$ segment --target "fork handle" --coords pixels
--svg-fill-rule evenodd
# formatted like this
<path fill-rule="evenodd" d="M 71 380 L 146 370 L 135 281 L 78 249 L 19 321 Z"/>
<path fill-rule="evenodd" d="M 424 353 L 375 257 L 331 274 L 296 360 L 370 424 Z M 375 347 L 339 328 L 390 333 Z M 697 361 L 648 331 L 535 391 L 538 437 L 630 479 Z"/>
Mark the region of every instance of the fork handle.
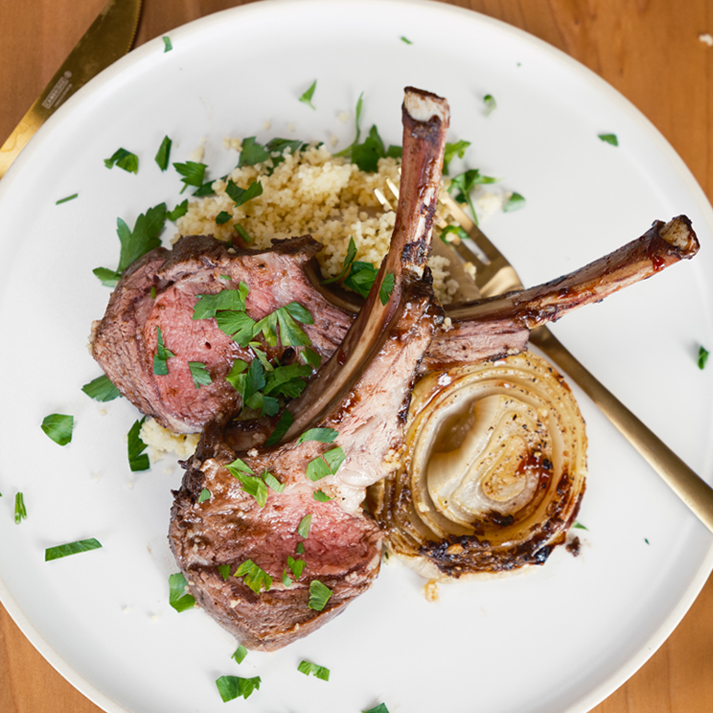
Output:
<path fill-rule="evenodd" d="M 713 533 L 713 489 L 704 481 L 608 390 L 568 351 L 545 325 L 531 330 L 530 341 L 563 370 L 585 392 L 658 474 L 708 529 Z"/>

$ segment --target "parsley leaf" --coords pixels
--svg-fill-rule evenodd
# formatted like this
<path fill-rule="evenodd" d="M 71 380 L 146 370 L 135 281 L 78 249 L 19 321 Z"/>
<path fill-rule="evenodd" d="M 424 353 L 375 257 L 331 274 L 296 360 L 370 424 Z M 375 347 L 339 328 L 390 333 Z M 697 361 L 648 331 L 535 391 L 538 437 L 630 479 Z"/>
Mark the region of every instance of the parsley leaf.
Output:
<path fill-rule="evenodd" d="M 198 501 L 199 504 L 204 502 L 210 499 L 212 495 L 209 489 L 205 488 L 203 488 L 199 496 Z"/>
<path fill-rule="evenodd" d="M 317 678 L 325 681 L 329 681 L 330 671 L 328 668 L 303 660 L 298 666 L 298 671 L 308 676 L 313 675 Z"/>
<path fill-rule="evenodd" d="M 55 204 L 58 205 L 65 203 L 77 198 L 79 193 L 75 193 L 75 194 L 70 195 L 58 200 L 57 200 Z"/>
<path fill-rule="evenodd" d="M 698 355 L 697 364 L 699 369 L 704 369 L 706 365 L 709 355 L 709 351 L 702 346 L 700 346 Z"/>
<path fill-rule="evenodd" d="M 309 536 L 309 533 L 311 525 L 311 521 L 312 517 L 311 514 L 306 514 L 301 520 L 298 526 L 297 531 L 298 535 L 305 539 Z"/>
<path fill-rule="evenodd" d="M 347 253 L 343 262 L 343 267 L 339 274 L 331 278 L 324 280 L 321 284 L 329 284 L 343 280 L 349 271 L 355 259 L 357 253 L 357 249 L 353 238 L 351 235 L 350 238 Z"/>
<path fill-rule="evenodd" d="M 233 575 L 236 578 L 244 577 L 244 583 L 258 595 L 264 586 L 265 591 L 269 591 L 272 584 L 272 578 L 263 570 L 252 561 L 248 559 L 240 565 Z"/>
<path fill-rule="evenodd" d="M 169 602 L 170 606 L 180 613 L 186 610 L 193 608 L 195 604 L 195 598 L 186 591 L 187 583 L 185 576 L 181 573 L 174 573 L 169 576 Z"/>
<path fill-rule="evenodd" d="M 137 155 L 123 148 L 119 148 L 110 158 L 104 160 L 105 166 L 110 169 L 114 167 L 115 165 L 128 172 L 132 172 L 136 174 L 138 170 L 139 160 Z"/>
<path fill-rule="evenodd" d="M 600 140 L 611 145 L 615 146 L 619 146 L 617 134 L 599 134 L 598 137 Z"/>
<path fill-rule="evenodd" d="M 188 364 L 195 388 L 199 390 L 201 386 L 212 383 L 212 379 L 204 363 L 189 361 Z"/>
<path fill-rule="evenodd" d="M 24 501 L 24 496 L 22 492 L 17 492 L 15 497 L 14 512 L 14 518 L 15 524 L 20 524 L 22 520 L 27 518 L 27 513 Z"/>
<path fill-rule="evenodd" d="M 379 291 L 379 296 L 381 303 L 385 306 L 388 302 L 395 286 L 395 277 L 393 273 L 387 272 L 382 281 Z"/>
<path fill-rule="evenodd" d="M 494 98 L 491 94 L 486 94 L 483 98 L 485 109 L 485 115 L 488 116 L 498 107 Z"/>
<path fill-rule="evenodd" d="M 170 154 L 172 145 L 172 140 L 166 135 L 162 141 L 162 142 L 155 157 L 155 160 L 162 172 L 163 171 L 167 170 L 170 158 Z"/>
<path fill-rule="evenodd" d="M 199 295 L 199 299 L 195 305 L 192 320 L 208 319 L 216 316 L 219 311 L 226 310 L 230 310 L 245 311 L 245 302 L 248 292 L 248 286 L 243 282 L 241 282 L 238 289 L 226 289 L 212 295 Z"/>
<path fill-rule="evenodd" d="M 347 278 L 343 281 L 344 286 L 349 288 L 364 298 L 366 298 L 376 278 L 378 271 L 370 262 L 354 261 L 351 266 L 350 272 Z"/>
<path fill-rule="evenodd" d="M 269 151 L 263 146 L 255 141 L 256 136 L 245 138 L 242 142 L 238 165 L 238 167 L 251 166 L 266 161 L 270 156 Z"/>
<path fill-rule="evenodd" d="M 313 492 L 313 500 L 320 502 L 328 502 L 333 499 L 321 490 L 317 490 Z"/>
<path fill-rule="evenodd" d="M 165 53 L 172 50 L 173 48 L 172 43 L 169 37 L 167 36 L 163 36 L 164 48 L 164 53 Z"/>
<path fill-rule="evenodd" d="M 188 199 L 186 199 L 178 205 L 172 210 L 167 212 L 166 215 L 167 219 L 173 222 L 175 222 L 181 217 L 187 213 L 188 209 Z"/>
<path fill-rule="evenodd" d="M 101 402 L 107 402 L 115 399 L 121 396 L 119 389 L 112 383 L 107 375 L 103 374 L 81 387 L 82 391 L 94 400 Z"/>
<path fill-rule="evenodd" d="M 293 422 L 294 418 L 291 412 L 285 409 L 282 413 L 275 428 L 264 444 L 267 447 L 271 447 L 277 445 L 285 434 L 286 434 Z"/>
<path fill-rule="evenodd" d="M 328 451 L 309 462 L 307 466 L 306 473 L 307 478 L 315 482 L 323 478 L 336 473 L 346 457 L 342 448 L 338 447 Z"/>
<path fill-rule="evenodd" d="M 140 431 L 142 426 L 146 419 L 145 415 L 142 419 L 138 420 L 134 423 L 129 431 L 127 441 L 127 451 L 130 470 L 133 472 L 147 470 L 150 468 L 149 456 L 144 452 L 148 445 L 140 438 Z"/>
<path fill-rule="evenodd" d="M 332 590 L 318 580 L 313 580 L 310 584 L 310 596 L 308 604 L 308 607 L 316 611 L 322 611 L 325 607 L 332 594 Z"/>
<path fill-rule="evenodd" d="M 157 351 L 154 356 L 153 365 L 153 373 L 156 375 L 167 375 L 168 371 L 167 360 L 176 356 L 170 350 L 165 347 L 162 333 L 160 327 L 157 326 Z"/>
<path fill-rule="evenodd" d="M 247 699 L 255 690 L 259 690 L 261 682 L 261 678 L 259 676 L 251 678 L 244 678 L 228 675 L 220 676 L 216 681 L 216 685 L 223 702 L 227 702 L 240 697 Z"/>
<path fill-rule="evenodd" d="M 304 569 L 305 561 L 301 559 L 295 559 L 288 555 L 287 560 L 288 566 L 292 572 L 295 579 L 299 579 Z"/>
<path fill-rule="evenodd" d="M 512 212 L 521 209 L 525 204 L 525 198 L 518 193 L 513 192 L 503 207 L 503 212 Z"/>
<path fill-rule="evenodd" d="M 471 142 L 461 140 L 455 143 L 446 143 L 444 151 L 443 173 L 448 176 L 448 169 L 450 161 L 456 157 L 463 158 L 465 151 L 471 144 Z"/>
<path fill-rule="evenodd" d="M 312 428 L 304 432 L 298 439 L 298 445 L 310 441 L 315 441 L 325 443 L 333 443 L 339 432 L 331 428 Z"/>
<path fill-rule="evenodd" d="M 225 189 L 226 194 L 232 199 L 236 207 L 238 207 L 244 204 L 248 201 L 261 195 L 263 192 L 262 184 L 259 180 L 255 180 L 250 183 L 246 189 L 244 189 L 238 186 L 230 179 Z"/>
<path fill-rule="evenodd" d="M 165 202 L 146 210 L 146 214 L 140 214 L 135 223 L 133 230 L 129 229 L 125 221 L 120 218 L 117 219 L 117 232 L 121 246 L 119 264 L 116 271 L 112 271 L 106 268 L 97 268 L 92 271 L 106 286 L 114 286 L 119 279 L 123 271 L 137 259 L 161 244 L 159 236 L 164 227 L 167 215 Z"/>
<path fill-rule="evenodd" d="M 174 167 L 183 178 L 180 180 L 184 183 L 184 187 L 181 192 L 189 186 L 202 187 L 207 166 L 206 164 L 192 161 L 190 160 L 184 163 L 173 163 Z"/>
<path fill-rule="evenodd" d="M 475 223 L 478 223 L 477 216 L 470 194 L 476 185 L 489 184 L 496 182 L 499 179 L 481 175 L 479 169 L 471 169 L 454 176 L 448 189 L 449 192 L 453 192 L 454 188 L 458 191 L 455 197 L 457 201 L 467 203 L 471 211 Z"/>
<path fill-rule="evenodd" d="M 50 414 L 44 418 L 41 427 L 45 434 L 59 445 L 64 446 L 71 442 L 74 422 L 73 416 L 64 414 Z"/>
<path fill-rule="evenodd" d="M 245 646 L 241 644 L 238 647 L 231 657 L 233 659 L 239 664 L 244 661 L 248 653 L 248 651 Z"/>
<path fill-rule="evenodd" d="M 311 107 L 314 111 L 316 109 L 312 103 L 312 99 L 317 85 L 317 80 L 314 80 L 310 87 L 299 97 L 299 101 L 304 103 Z"/>
<path fill-rule="evenodd" d="M 94 538 L 90 538 L 61 545 L 46 548 L 45 553 L 45 561 L 49 561 L 102 547 L 101 543 Z"/>
<path fill-rule="evenodd" d="M 363 713 L 389 713 L 388 709 L 384 703 L 380 703 L 379 705 L 366 711 L 361 712 Z"/>
<path fill-rule="evenodd" d="M 391 157 L 399 158 L 402 152 L 400 147 L 391 145 L 387 151 L 377 129 L 376 125 L 372 125 L 368 136 L 363 143 L 354 145 L 351 149 L 351 160 L 360 170 L 372 173 L 378 171 L 378 162 L 380 158 Z"/>

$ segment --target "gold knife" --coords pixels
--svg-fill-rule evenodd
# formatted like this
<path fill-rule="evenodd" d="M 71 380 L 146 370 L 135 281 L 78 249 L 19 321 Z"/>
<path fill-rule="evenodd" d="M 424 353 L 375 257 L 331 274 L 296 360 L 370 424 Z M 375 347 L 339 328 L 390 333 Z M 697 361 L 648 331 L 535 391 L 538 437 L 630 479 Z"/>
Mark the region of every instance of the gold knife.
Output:
<path fill-rule="evenodd" d="M 142 0 L 110 0 L 55 74 L 47 86 L 0 149 L 0 178 L 2 178 L 20 152 L 44 122 L 74 93 L 96 75 L 129 51 L 132 45 L 138 24 Z"/>

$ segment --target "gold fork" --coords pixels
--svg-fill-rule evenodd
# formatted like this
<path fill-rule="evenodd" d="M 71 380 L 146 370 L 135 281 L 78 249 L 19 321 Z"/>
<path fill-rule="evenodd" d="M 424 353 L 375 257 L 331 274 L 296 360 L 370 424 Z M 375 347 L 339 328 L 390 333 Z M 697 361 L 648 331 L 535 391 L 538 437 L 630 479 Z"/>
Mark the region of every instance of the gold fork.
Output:
<path fill-rule="evenodd" d="M 713 532 L 713 489 L 704 481 L 583 366 L 561 343 L 545 325 L 530 330 L 530 341 L 548 358 L 564 371 L 592 400 L 612 423 L 627 439 L 653 469 L 711 532 Z M 478 255 L 459 239 L 453 246 L 460 257 L 475 266 L 475 283 L 484 298 L 524 288 L 514 268 L 474 222 L 448 194 L 442 194 L 442 201 L 461 228 L 467 233 L 478 250 Z M 386 182 L 396 198 L 399 190 L 391 181 Z"/>

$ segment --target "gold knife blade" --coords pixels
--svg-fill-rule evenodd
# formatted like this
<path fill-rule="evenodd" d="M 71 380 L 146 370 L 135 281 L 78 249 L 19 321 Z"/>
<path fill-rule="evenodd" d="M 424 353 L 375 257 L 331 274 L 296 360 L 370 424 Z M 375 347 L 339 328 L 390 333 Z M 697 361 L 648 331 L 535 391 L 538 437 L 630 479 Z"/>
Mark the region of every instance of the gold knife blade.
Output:
<path fill-rule="evenodd" d="M 96 75 L 130 50 L 136 33 L 141 7 L 141 0 L 110 0 L 54 75 L 46 87 L 0 149 L 0 179 L 5 174 L 17 156 L 46 120 L 74 93 Z"/>

